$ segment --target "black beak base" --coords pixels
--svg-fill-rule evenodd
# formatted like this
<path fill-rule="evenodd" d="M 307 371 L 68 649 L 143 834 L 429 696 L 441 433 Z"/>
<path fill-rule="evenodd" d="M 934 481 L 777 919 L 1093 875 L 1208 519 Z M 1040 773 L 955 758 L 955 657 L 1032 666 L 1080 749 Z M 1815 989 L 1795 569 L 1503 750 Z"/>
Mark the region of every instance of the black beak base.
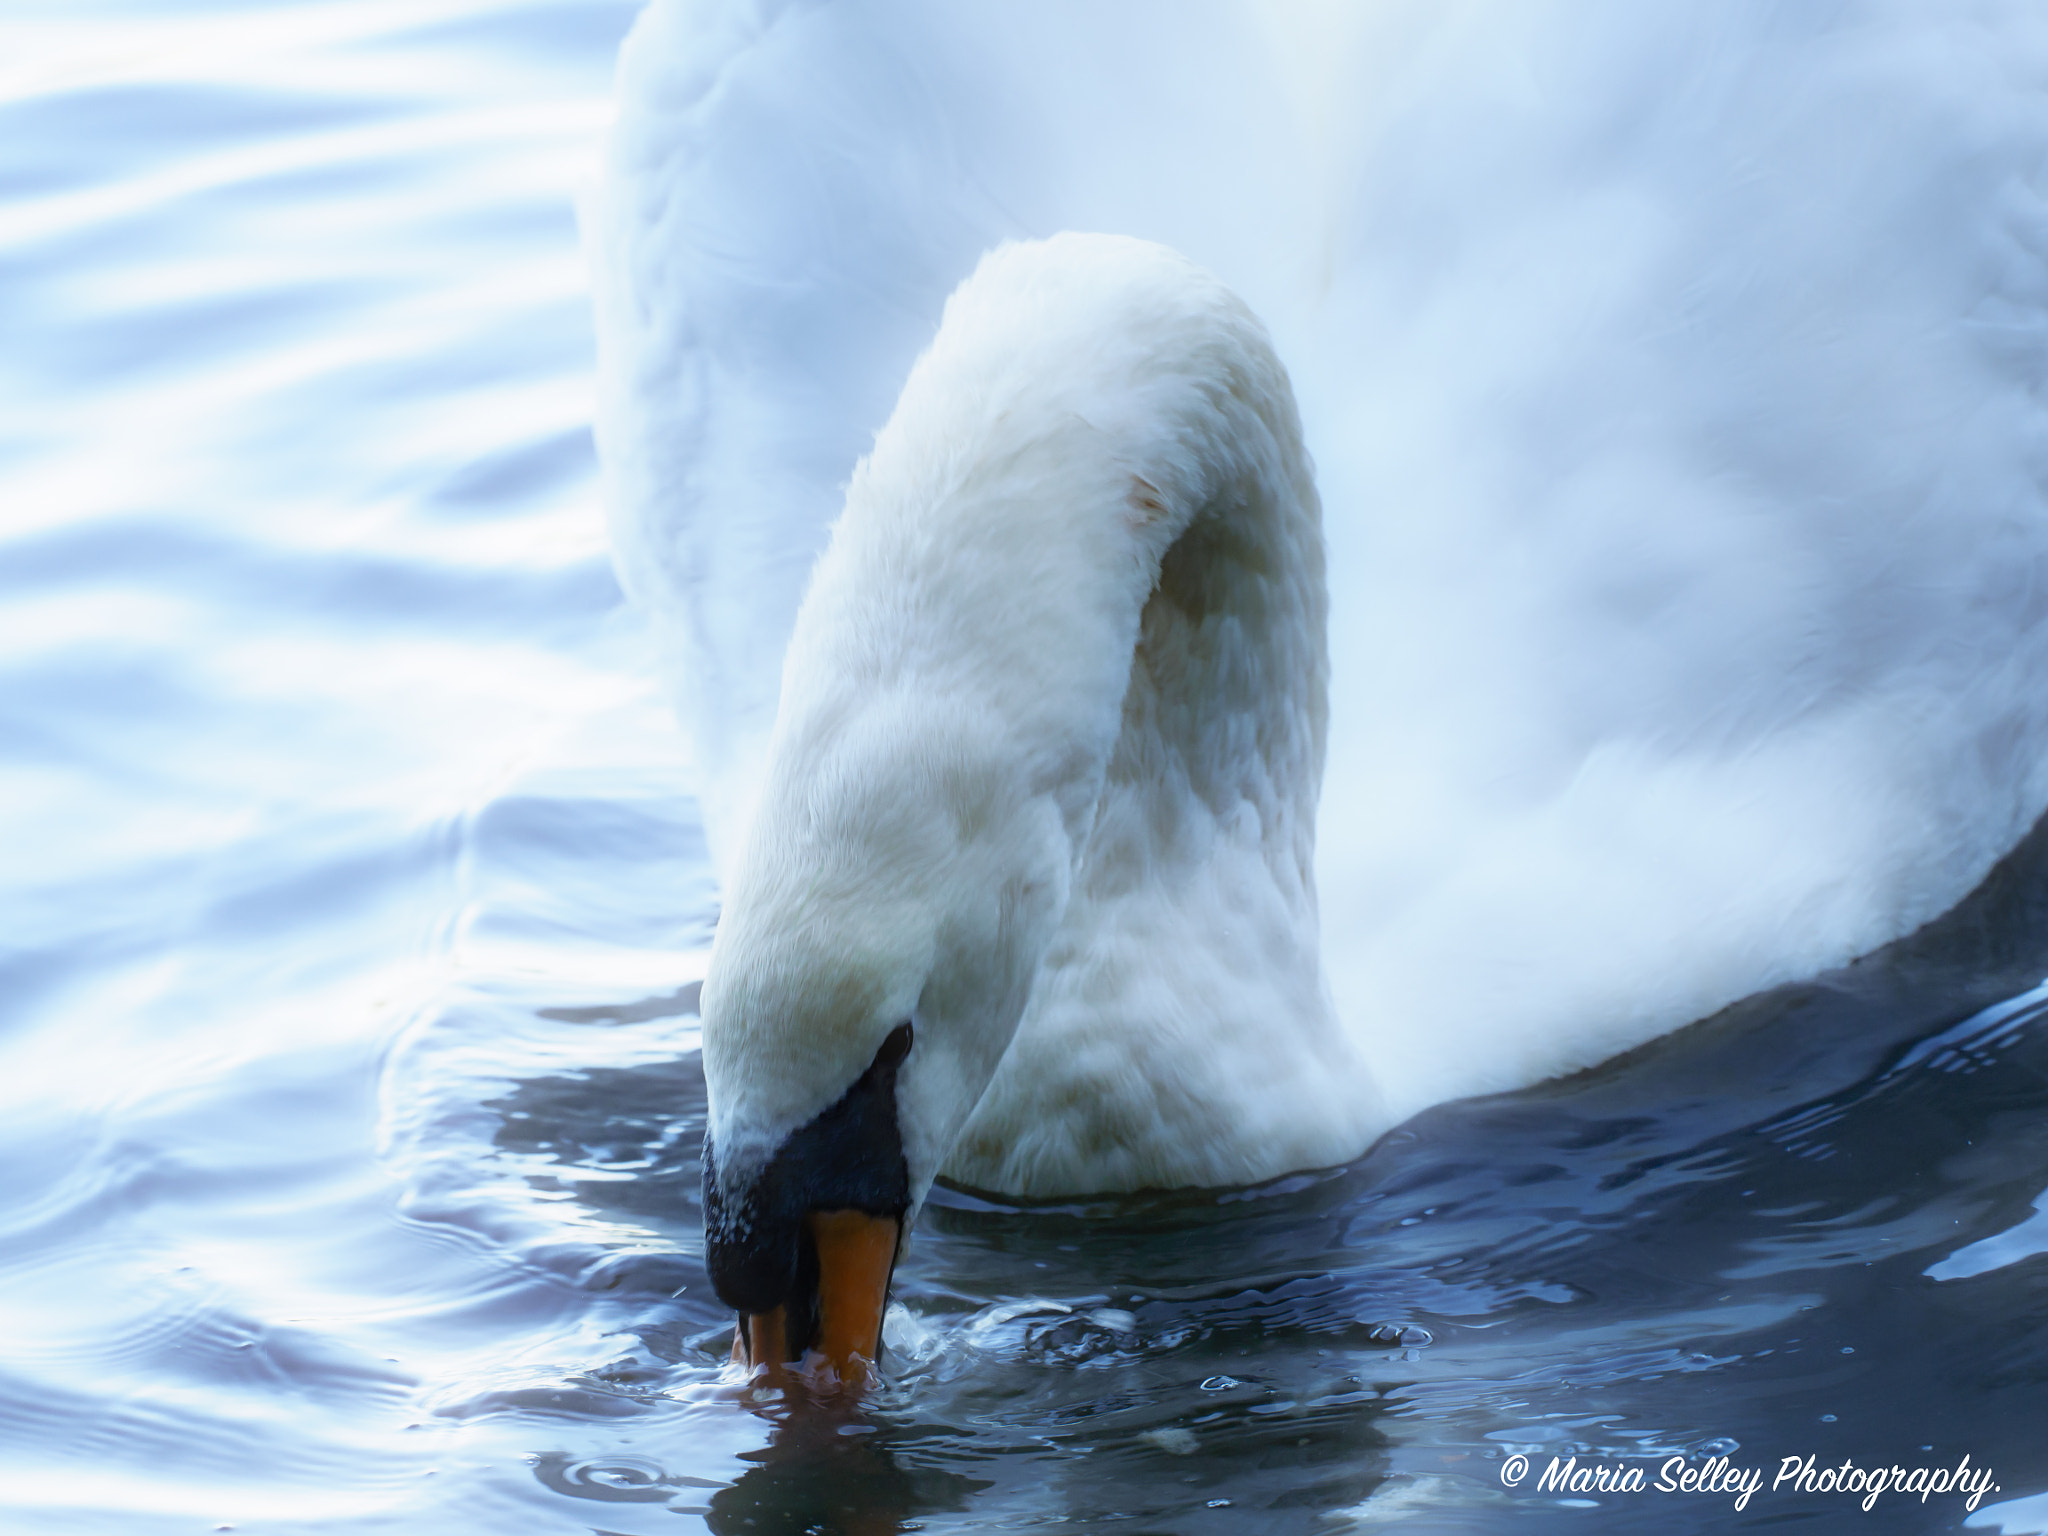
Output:
<path fill-rule="evenodd" d="M 890 1032 L 869 1067 L 839 1100 L 790 1135 L 752 1182 L 729 1191 L 720 1179 L 716 1148 L 707 1129 L 702 1157 L 706 1237 L 705 1262 L 719 1299 L 743 1315 L 785 1310 L 785 1344 L 789 1359 L 800 1359 L 819 1329 L 819 1257 L 804 1217 L 816 1211 L 852 1210 L 901 1220 L 908 1208 L 908 1178 L 896 1106 L 897 1071 L 912 1046 L 913 1027 L 907 1021 Z"/>

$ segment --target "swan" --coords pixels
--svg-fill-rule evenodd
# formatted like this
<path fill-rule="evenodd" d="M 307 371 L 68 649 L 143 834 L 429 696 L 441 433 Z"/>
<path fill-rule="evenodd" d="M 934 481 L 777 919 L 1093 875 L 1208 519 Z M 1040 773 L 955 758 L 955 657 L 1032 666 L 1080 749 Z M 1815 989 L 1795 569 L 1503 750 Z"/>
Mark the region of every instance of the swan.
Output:
<path fill-rule="evenodd" d="M 697 761 L 723 909 L 703 993 L 707 1264 L 757 1366 L 819 1353 L 843 1376 L 875 1359 L 890 1270 L 935 1177 L 1023 1195 L 1241 1182 L 1345 1160 L 1426 1105 L 1582 1069 L 1770 985 L 1853 960 L 1952 907 L 2048 806 L 2048 545 L 2038 400 L 2048 222 L 2030 178 L 2048 137 L 2038 90 L 2048 47 L 2017 11 L 1976 39 L 1909 5 L 1849 30 L 1736 4 L 1663 19 L 1533 4 L 1491 18 L 1211 6 L 1199 22 L 910 4 L 857 8 L 656 0 L 624 49 L 609 174 L 591 212 L 600 358 L 599 436 L 621 580 L 651 616 Z"/>

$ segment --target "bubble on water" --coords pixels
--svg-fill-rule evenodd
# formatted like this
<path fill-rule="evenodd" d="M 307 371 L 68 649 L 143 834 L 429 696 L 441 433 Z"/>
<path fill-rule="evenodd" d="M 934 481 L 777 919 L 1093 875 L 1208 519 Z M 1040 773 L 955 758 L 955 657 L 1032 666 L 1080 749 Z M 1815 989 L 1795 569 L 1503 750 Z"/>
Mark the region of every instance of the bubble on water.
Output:
<path fill-rule="evenodd" d="M 1165 1427 L 1144 1431 L 1138 1437 L 1170 1455 L 1181 1456 L 1193 1455 L 1199 1448 L 1198 1438 L 1191 1430 L 1180 1427 Z"/>

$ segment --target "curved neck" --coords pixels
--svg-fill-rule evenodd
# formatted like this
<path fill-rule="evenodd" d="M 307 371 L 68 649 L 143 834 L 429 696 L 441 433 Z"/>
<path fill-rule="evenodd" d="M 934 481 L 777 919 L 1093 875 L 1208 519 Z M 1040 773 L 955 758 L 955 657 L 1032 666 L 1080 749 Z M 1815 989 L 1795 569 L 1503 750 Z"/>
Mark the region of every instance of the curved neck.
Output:
<path fill-rule="evenodd" d="M 1327 708 L 1326 598 L 1319 507 L 1288 380 L 1258 322 L 1220 283 L 1169 252 L 1134 241 L 1068 236 L 995 252 L 950 303 L 934 346 L 917 364 L 888 426 L 854 476 L 833 545 L 818 567 L 786 661 L 780 726 L 787 759 L 807 723 L 831 733 L 898 689 L 982 717 L 1033 770 L 1033 789 L 1056 792 L 1080 853 L 1105 777 L 1185 789 L 1216 810 L 1243 799 L 1300 827 L 1306 859 L 1320 779 Z"/>
<path fill-rule="evenodd" d="M 1254 854 L 1303 935 L 1304 996 L 1319 1000 L 1311 846 L 1325 725 L 1324 589 L 1317 504 L 1287 380 L 1255 319 L 1219 283 L 1161 248 L 1107 237 L 1071 237 L 994 252 L 949 303 L 942 328 L 849 489 L 846 510 L 816 571 L 789 648 L 767 776 L 730 890 L 706 994 L 706 1060 L 722 1146 L 746 1130 L 723 1111 L 744 1101 L 764 1147 L 841 1093 L 893 1012 L 917 1012 L 919 1046 L 905 1068 L 906 1154 L 920 1194 L 994 1074 L 1076 898 L 1099 911 L 1132 882 L 1153 881 L 1168 904 L 1225 841 Z M 778 1076 L 767 1064 L 805 1057 L 816 1067 Z"/>

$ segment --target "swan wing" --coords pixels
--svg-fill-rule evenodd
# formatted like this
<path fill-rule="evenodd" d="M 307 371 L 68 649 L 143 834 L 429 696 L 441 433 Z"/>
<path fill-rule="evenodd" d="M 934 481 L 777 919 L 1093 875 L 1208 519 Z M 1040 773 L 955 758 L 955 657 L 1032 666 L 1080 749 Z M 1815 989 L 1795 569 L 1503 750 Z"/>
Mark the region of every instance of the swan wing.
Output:
<path fill-rule="evenodd" d="M 1905 4 L 1845 14 L 1740 4 L 1449 8 L 1408 49 L 1399 92 L 1377 109 L 1337 214 L 1321 347 L 1290 354 L 1330 518 L 1335 685 L 1319 859 L 1328 966 L 1342 1011 L 1367 1025 L 1396 1110 L 1582 1067 L 1770 985 L 1845 963 L 1939 915 L 1975 886 L 2048 804 L 2048 607 L 2041 378 L 2048 288 L 2048 28 L 2026 6 Z"/>
<path fill-rule="evenodd" d="M 610 176 L 596 209 L 604 443 L 622 575 L 657 616 L 674 690 L 699 747 L 716 852 L 745 818 L 793 615 L 848 478 L 954 286 L 996 241 L 1083 227 L 1159 239 L 1217 273 L 1263 316 L 1293 374 L 1326 508 L 1332 599 L 1332 730 L 1318 856 L 1328 980 L 1397 1112 L 1586 1065 L 1768 985 L 1865 953 L 1958 901 L 2048 805 L 2048 519 L 2041 379 L 2048 285 L 2048 27 L 2028 4 L 1903 3 L 1849 15 L 1740 1 L 1695 5 L 821 5 L 655 0 L 626 48 Z"/>

